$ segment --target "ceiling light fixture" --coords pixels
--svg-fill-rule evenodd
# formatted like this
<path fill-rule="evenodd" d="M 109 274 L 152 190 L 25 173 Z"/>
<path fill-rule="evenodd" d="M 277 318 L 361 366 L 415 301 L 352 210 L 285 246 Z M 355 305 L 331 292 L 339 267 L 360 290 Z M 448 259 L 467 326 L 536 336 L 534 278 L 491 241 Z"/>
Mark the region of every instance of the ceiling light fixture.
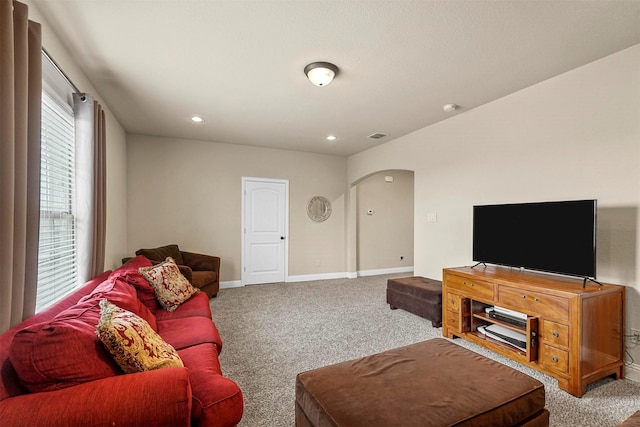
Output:
<path fill-rule="evenodd" d="M 333 141 L 337 139 L 337 137 L 333 135 L 328 135 L 326 139 L 330 141 Z"/>
<path fill-rule="evenodd" d="M 320 87 L 325 86 L 331 83 L 338 72 L 338 67 L 333 64 L 326 62 L 315 62 L 309 64 L 304 68 L 304 72 L 307 77 L 311 82 L 313 84 Z"/>
<path fill-rule="evenodd" d="M 443 110 L 446 112 L 452 112 L 454 111 L 459 107 L 455 104 L 447 104 L 443 106 Z"/>
<path fill-rule="evenodd" d="M 202 117 L 198 116 L 193 116 L 192 118 L 191 116 L 191 121 L 193 121 L 195 123 L 200 123 L 204 122 L 204 119 Z"/>

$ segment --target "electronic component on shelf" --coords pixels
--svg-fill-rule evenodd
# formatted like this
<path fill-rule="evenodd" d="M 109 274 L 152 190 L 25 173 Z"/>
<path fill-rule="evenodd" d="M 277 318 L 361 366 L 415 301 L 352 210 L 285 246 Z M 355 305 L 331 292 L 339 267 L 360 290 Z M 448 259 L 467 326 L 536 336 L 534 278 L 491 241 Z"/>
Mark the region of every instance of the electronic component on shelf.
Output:
<path fill-rule="evenodd" d="M 502 314 L 510 316 L 514 318 L 516 318 L 521 319 L 526 321 L 527 317 L 528 316 L 524 313 L 519 312 L 512 310 L 507 309 L 499 306 L 493 306 L 494 310 Z"/>
<path fill-rule="evenodd" d="M 521 350 L 526 351 L 526 335 L 522 333 L 506 328 L 496 324 L 491 324 L 493 325 L 481 326 L 476 329 L 481 333 L 486 335 L 486 336 L 511 345 Z"/>
<path fill-rule="evenodd" d="M 489 317 L 524 329 L 526 326 L 527 315 L 526 314 L 496 306 L 491 307 L 486 307 L 485 312 Z"/>
<path fill-rule="evenodd" d="M 494 310 L 488 312 L 489 317 L 521 328 L 526 328 L 526 320 L 516 318 L 506 315 Z"/>

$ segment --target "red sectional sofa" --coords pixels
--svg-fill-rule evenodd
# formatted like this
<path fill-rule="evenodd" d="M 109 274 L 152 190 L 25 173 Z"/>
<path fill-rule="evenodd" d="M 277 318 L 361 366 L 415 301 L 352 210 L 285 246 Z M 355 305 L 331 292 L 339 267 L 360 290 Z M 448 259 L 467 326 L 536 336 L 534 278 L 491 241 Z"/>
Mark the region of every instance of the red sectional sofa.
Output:
<path fill-rule="evenodd" d="M 243 414 L 243 395 L 236 383 L 222 375 L 218 357 L 222 348 L 222 342 L 212 317 L 206 293 L 197 293 L 171 313 L 159 307 L 149 283 L 138 272 L 138 268 L 153 265 L 146 257 L 138 256 L 113 272 L 107 271 L 48 309 L 33 316 L 0 336 L 0 424 L 10 426 L 236 426 Z M 125 375 L 104 347 L 95 332 L 100 313 L 99 302 L 103 298 L 144 318 L 159 335 L 176 349 L 184 365 Z"/>

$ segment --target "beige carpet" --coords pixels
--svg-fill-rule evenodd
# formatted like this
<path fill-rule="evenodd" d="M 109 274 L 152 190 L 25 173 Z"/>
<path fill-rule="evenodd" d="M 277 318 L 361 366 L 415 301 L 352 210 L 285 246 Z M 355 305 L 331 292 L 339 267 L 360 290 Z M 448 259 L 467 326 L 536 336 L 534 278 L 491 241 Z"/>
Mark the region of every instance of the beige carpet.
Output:
<path fill-rule="evenodd" d="M 245 399 L 245 411 L 240 427 L 294 427 L 295 376 L 300 372 L 409 344 L 441 336 L 442 328 L 433 328 L 430 321 L 401 310 L 390 310 L 386 302 L 386 279 L 404 275 L 385 275 L 360 278 L 248 286 L 242 288 L 222 289 L 217 298 L 211 300 L 213 316 L 224 342 L 221 361 L 224 374 L 237 382 L 243 391 Z M 640 408 L 640 384 L 627 380 L 617 381 L 606 379 L 590 386 L 583 398 L 577 398 L 559 389 L 555 379 L 457 338 L 456 343 L 521 371 L 545 383 L 547 406 L 551 415 L 551 426 L 564 427 L 599 427 L 614 426 Z"/>

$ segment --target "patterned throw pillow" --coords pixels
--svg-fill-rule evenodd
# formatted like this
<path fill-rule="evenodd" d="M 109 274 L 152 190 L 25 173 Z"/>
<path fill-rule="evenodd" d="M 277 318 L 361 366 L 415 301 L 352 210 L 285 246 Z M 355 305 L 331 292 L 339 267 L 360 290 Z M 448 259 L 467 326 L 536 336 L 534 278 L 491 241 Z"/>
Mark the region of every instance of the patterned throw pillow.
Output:
<path fill-rule="evenodd" d="M 199 290 L 191 285 L 187 279 L 181 274 L 177 265 L 171 257 L 167 257 L 165 261 L 156 265 L 149 267 L 142 267 L 138 270 L 154 289 L 158 301 L 163 308 L 168 311 L 175 311 L 183 302 L 187 300 Z"/>
<path fill-rule="evenodd" d="M 133 313 L 117 306 L 103 298 L 100 302 L 101 313 L 100 320 L 96 329 L 96 333 L 115 361 L 125 373 L 133 373 L 169 367 L 184 367 L 183 363 L 174 347 L 164 341 L 150 326 L 146 321 Z"/>

